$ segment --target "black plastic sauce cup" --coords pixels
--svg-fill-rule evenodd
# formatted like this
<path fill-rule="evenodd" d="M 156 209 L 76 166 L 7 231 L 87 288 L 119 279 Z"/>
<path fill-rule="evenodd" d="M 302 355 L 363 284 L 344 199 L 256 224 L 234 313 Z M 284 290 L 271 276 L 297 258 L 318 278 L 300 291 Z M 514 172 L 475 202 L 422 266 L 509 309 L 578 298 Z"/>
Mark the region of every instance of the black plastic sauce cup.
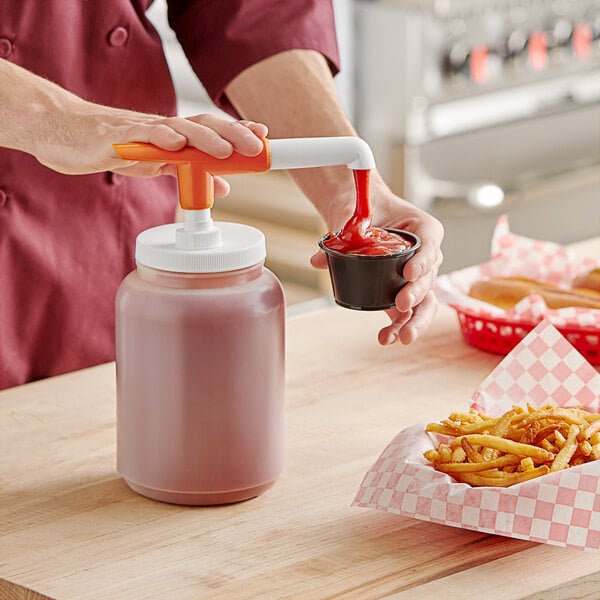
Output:
<path fill-rule="evenodd" d="M 398 292 L 407 282 L 403 275 L 404 264 L 415 254 L 421 243 L 417 236 L 407 231 L 388 228 L 383 228 L 388 232 L 399 235 L 412 245 L 399 253 L 373 256 L 342 253 L 328 248 L 324 243 L 330 237 L 328 233 L 318 240 L 319 245 L 326 254 L 331 282 L 336 303 L 346 308 L 357 310 L 381 310 L 393 307 L 395 303 L 395 297 Z"/>

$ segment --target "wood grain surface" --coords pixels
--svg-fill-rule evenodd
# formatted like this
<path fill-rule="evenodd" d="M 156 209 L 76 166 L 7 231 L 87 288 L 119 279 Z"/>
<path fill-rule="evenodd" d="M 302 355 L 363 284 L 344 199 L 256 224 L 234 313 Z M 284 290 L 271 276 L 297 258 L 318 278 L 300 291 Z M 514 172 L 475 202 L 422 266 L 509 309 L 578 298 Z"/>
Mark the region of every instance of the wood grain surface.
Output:
<path fill-rule="evenodd" d="M 0 473 L 2 492 L 0 511 L 0 599 L 109 600 L 207 600 L 234 599 L 343 600 L 453 598 L 464 600 L 552 600 L 572 598 L 598 599 L 600 595 L 600 555 L 472 532 L 350 506 L 364 473 L 395 434 L 411 424 L 444 418 L 450 410 L 466 409 L 470 394 L 502 358 L 473 349 L 462 341 L 454 312 L 443 306 L 426 336 L 409 346 L 379 347 L 376 332 L 387 320 L 383 313 L 362 313 L 331 307 L 291 319 L 287 322 L 287 463 L 284 475 L 273 488 L 259 498 L 230 506 L 199 508 L 174 506 L 147 500 L 128 489 L 115 470 L 115 407 L 114 364 L 108 364 L 0 392 Z M 577 246 L 582 254 L 600 256 L 599 239 Z"/>

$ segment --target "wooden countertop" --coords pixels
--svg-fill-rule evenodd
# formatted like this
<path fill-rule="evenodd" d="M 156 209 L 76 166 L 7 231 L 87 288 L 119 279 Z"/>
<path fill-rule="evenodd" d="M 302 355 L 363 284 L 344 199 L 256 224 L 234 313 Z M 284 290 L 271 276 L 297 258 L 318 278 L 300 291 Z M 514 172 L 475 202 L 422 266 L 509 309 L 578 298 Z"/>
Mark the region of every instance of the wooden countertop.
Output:
<path fill-rule="evenodd" d="M 115 411 L 114 364 L 109 364 L 0 392 L 2 500 L 0 510 L 0 599 L 106 600 L 335 599 L 345 600 L 447 598 L 482 600 L 597 598 L 600 587 L 600 557 L 597 552 L 582 552 L 474 532 L 350 506 L 364 473 L 396 433 L 411 424 L 446 417 L 450 409 L 466 409 L 471 393 L 502 358 L 469 347 L 461 339 L 454 312 L 442 306 L 428 334 L 410 346 L 379 347 L 375 332 L 387 319 L 381 313 L 358 313 L 334 306 L 288 320 L 287 415 L 287 468 L 278 483 L 261 497 L 243 503 L 213 508 L 178 507 L 148 500 L 130 491 L 115 471 Z M 583 255 L 600 255 L 600 238 L 576 246 Z"/>

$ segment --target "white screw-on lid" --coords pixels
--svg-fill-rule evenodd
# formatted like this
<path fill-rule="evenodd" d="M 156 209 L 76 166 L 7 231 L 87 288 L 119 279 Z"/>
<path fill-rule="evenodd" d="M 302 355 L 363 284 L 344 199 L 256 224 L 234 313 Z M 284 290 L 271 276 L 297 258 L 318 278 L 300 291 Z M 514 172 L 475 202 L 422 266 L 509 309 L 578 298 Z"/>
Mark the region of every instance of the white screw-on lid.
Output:
<path fill-rule="evenodd" d="M 208 211 L 185 211 L 185 221 L 156 227 L 142 232 L 137 236 L 135 257 L 137 262 L 145 266 L 166 271 L 192 273 L 211 273 L 235 270 L 262 263 L 267 255 L 264 235 L 260 230 L 243 224 L 224 222 L 213 223 Z"/>

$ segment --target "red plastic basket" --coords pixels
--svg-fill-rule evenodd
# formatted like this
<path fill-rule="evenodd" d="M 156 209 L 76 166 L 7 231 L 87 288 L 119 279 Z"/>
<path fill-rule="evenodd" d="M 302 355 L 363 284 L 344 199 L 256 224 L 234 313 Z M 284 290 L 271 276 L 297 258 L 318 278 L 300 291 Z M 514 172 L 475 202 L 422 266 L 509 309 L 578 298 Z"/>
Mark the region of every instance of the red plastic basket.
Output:
<path fill-rule="evenodd" d="M 473 346 L 485 351 L 504 355 L 510 352 L 519 341 L 524 337 L 535 327 L 537 323 L 515 322 L 499 317 L 482 316 L 456 306 L 452 306 L 456 311 L 462 335 L 466 342 Z M 556 327 L 580 353 L 593 365 L 600 365 L 600 331 L 596 329 L 588 329 L 577 327 Z"/>

